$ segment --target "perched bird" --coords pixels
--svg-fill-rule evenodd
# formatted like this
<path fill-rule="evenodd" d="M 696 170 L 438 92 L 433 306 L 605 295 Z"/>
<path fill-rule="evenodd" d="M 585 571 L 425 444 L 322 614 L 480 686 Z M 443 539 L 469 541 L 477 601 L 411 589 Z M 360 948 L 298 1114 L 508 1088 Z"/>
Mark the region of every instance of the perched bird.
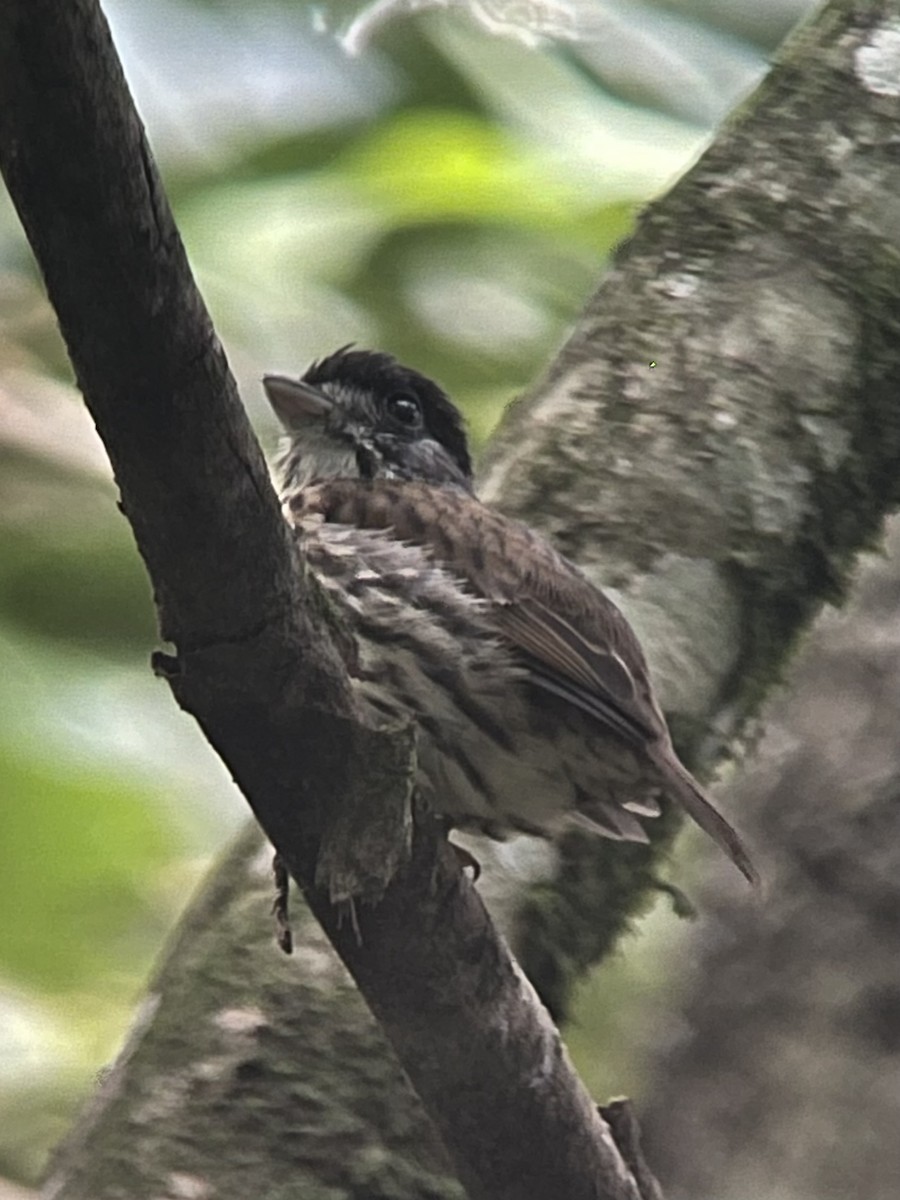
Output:
<path fill-rule="evenodd" d="M 637 637 L 616 605 L 535 531 L 483 504 L 474 494 L 471 463 L 461 415 L 438 384 L 383 353 L 345 348 L 313 364 L 300 379 L 266 375 L 263 387 L 287 435 L 277 467 L 285 514 L 293 526 L 311 567 L 338 604 L 359 644 L 354 686 L 375 719 L 411 718 L 417 724 L 418 788 L 436 811 L 454 824 L 501 837 L 515 831 L 549 836 L 574 823 L 611 839 L 648 841 L 642 820 L 659 815 L 661 796 L 677 802 L 720 845 L 751 882 L 757 875 L 741 840 L 676 756 Z"/>

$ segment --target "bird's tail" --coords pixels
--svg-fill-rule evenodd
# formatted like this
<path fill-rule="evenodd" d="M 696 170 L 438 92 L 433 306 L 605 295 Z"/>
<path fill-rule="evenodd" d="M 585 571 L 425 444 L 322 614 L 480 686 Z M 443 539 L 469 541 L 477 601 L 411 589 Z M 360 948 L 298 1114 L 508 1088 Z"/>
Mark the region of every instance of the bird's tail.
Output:
<path fill-rule="evenodd" d="M 741 872 L 754 887 L 760 887 L 760 877 L 739 834 L 711 803 L 697 782 L 671 751 L 660 752 L 659 761 L 671 786 L 671 792 L 692 819 L 724 850 Z"/>

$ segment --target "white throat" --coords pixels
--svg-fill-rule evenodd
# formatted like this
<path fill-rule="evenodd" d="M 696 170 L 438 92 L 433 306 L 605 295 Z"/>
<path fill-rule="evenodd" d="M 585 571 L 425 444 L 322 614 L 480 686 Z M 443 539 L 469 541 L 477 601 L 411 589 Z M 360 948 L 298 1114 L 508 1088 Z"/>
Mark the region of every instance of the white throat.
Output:
<path fill-rule="evenodd" d="M 315 482 L 330 478 L 359 478 L 359 472 L 354 445 L 339 441 L 325 431 L 311 429 L 305 432 L 302 441 L 290 436 L 283 437 L 280 444 L 280 454 L 276 461 L 276 475 L 282 492 L 305 487 Z"/>

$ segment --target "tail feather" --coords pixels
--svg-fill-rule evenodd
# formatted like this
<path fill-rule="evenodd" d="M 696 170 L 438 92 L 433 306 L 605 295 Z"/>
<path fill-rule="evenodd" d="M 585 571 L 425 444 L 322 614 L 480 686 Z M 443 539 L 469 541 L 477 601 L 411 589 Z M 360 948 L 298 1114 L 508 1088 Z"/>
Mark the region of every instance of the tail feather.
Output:
<path fill-rule="evenodd" d="M 672 794 L 694 821 L 724 850 L 752 886 L 759 888 L 761 879 L 739 834 L 711 803 L 697 782 L 671 751 L 660 755 L 658 760 L 671 787 Z"/>

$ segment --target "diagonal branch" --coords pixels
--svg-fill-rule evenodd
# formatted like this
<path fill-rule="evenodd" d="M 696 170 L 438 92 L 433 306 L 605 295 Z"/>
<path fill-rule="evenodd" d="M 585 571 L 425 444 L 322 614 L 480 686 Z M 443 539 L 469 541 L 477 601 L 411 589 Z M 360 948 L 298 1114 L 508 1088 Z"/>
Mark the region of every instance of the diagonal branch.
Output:
<path fill-rule="evenodd" d="M 176 649 L 155 662 L 224 759 L 381 1022 L 474 1197 L 638 1200 L 635 1183 L 560 1045 L 559 1037 L 436 829 L 425 821 L 414 837 L 409 860 L 377 906 L 360 906 L 358 935 L 314 885 L 319 840 L 328 814 L 340 809 L 345 794 L 376 780 L 391 804 L 408 793 L 410 736 L 365 730 L 354 719 L 349 683 L 324 605 L 292 550 L 264 465 L 188 263 L 96 0 L 8 0 L 0 12 L 0 164 L 47 284 L 82 391 L 112 461 L 125 511 L 154 585 L 163 637 Z"/>

